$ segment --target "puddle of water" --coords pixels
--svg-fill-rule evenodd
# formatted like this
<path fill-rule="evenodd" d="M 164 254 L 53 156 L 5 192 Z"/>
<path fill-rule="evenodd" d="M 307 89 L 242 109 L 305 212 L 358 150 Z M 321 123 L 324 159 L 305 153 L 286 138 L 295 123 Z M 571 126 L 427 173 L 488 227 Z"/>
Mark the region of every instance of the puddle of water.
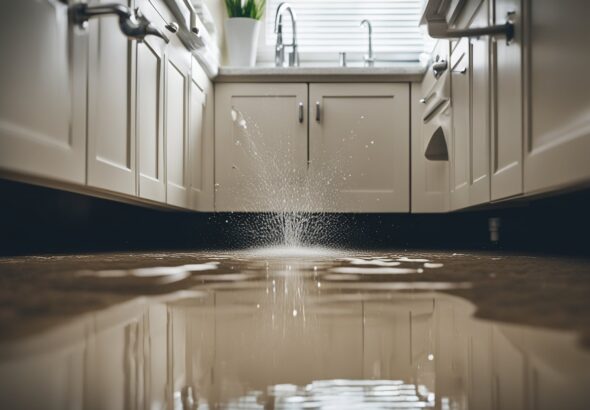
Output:
<path fill-rule="evenodd" d="M 357 255 L 343 258 L 341 252 L 319 249 L 270 249 L 229 253 L 170 256 L 164 259 L 176 266 L 91 269 L 86 266 L 62 275 L 73 282 L 92 279 L 95 286 L 78 293 L 74 285 L 67 291 L 39 285 L 38 294 L 62 291 L 61 303 L 90 297 L 112 299 L 111 282 L 122 279 L 136 281 L 137 294 L 111 302 L 104 308 L 79 312 L 29 336 L 4 340 L 0 346 L 0 408 L 55 408 L 300 409 L 367 409 L 416 408 L 459 409 L 526 408 L 533 402 L 538 409 L 585 409 L 590 398 L 590 354 L 580 346 L 578 333 L 475 317 L 487 309 L 485 304 L 477 306 L 462 297 L 437 291 L 468 292 L 463 295 L 485 300 L 483 292 L 503 276 L 489 279 L 487 261 L 499 262 L 490 257 L 469 259 L 452 256 Z M 146 281 L 174 276 L 183 273 L 183 290 L 173 290 L 150 296 L 140 295 Z M 494 296 L 498 304 L 518 306 L 506 300 L 510 282 L 505 282 Z M 129 264 L 130 259 L 151 260 L 130 255 L 109 260 L 109 264 Z M 556 268 L 542 259 L 530 266 Z M 16 315 L 21 324 L 36 317 Z M 505 265 L 525 270 L 522 262 Z M 101 256 L 87 260 L 100 266 Z M 458 260 L 457 270 L 452 272 L 453 260 Z M 39 269 L 47 269 L 47 261 L 43 261 Z M 534 302 L 529 300 L 529 315 Z"/>

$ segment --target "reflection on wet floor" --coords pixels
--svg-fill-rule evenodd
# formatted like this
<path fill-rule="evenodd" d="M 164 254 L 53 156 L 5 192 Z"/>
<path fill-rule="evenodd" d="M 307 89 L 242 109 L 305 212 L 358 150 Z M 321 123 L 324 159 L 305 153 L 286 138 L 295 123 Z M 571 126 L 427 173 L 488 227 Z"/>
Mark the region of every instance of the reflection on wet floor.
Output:
<path fill-rule="evenodd" d="M 283 250 L 271 249 L 252 252 L 214 253 L 119 254 L 12 258 L 0 259 L 0 408 L 89 408 L 112 409 L 161 408 L 196 409 L 390 409 L 394 408 L 479 409 L 585 409 L 590 398 L 590 352 L 587 347 L 590 320 L 590 261 L 506 255 L 433 253 L 362 253 L 312 249 Z"/>

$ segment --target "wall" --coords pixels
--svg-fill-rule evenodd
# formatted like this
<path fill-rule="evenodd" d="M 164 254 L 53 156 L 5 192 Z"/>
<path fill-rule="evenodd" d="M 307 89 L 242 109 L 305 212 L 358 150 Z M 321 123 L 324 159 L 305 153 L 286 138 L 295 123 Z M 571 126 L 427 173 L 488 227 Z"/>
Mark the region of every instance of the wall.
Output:
<path fill-rule="evenodd" d="M 201 0 L 209 9 L 211 13 L 215 23 L 217 27 L 217 35 L 218 45 L 221 51 L 221 65 L 226 65 L 227 61 L 227 53 L 225 39 L 224 27 L 224 23 L 227 18 L 227 14 L 225 9 L 224 0 Z"/>

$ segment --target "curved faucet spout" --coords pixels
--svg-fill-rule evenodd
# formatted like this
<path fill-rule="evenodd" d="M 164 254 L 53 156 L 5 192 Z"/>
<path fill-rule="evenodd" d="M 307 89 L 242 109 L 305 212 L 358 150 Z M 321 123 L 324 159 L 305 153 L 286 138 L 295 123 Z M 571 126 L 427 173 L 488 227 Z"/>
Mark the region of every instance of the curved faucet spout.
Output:
<path fill-rule="evenodd" d="M 282 66 L 284 63 L 284 47 L 288 46 L 292 47 L 292 51 L 289 56 L 289 66 L 299 66 L 299 58 L 297 40 L 297 31 L 296 16 L 291 6 L 286 2 L 281 2 L 277 8 L 275 16 L 274 33 L 276 34 L 275 61 L 276 66 Z M 292 44 L 284 44 L 282 34 L 283 26 L 283 21 L 282 16 L 285 11 L 288 11 L 290 16 L 292 27 Z"/>
<path fill-rule="evenodd" d="M 364 59 L 366 64 L 370 66 L 374 65 L 375 59 L 373 54 L 372 41 L 372 25 L 369 19 L 363 19 L 360 24 L 361 27 L 366 26 L 368 29 L 368 55 L 366 55 Z"/>

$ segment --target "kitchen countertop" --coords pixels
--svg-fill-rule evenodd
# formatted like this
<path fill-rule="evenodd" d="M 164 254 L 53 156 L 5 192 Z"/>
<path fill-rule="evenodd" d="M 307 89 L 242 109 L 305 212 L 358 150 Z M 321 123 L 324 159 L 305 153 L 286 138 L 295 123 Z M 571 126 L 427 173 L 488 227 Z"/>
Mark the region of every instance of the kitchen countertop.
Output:
<path fill-rule="evenodd" d="M 390 64 L 373 67 L 353 66 L 346 67 L 328 66 L 277 67 L 271 66 L 241 67 L 220 67 L 219 75 L 215 78 L 214 82 L 344 82 L 417 82 L 422 80 L 427 67 L 419 63 L 390 63 Z"/>

